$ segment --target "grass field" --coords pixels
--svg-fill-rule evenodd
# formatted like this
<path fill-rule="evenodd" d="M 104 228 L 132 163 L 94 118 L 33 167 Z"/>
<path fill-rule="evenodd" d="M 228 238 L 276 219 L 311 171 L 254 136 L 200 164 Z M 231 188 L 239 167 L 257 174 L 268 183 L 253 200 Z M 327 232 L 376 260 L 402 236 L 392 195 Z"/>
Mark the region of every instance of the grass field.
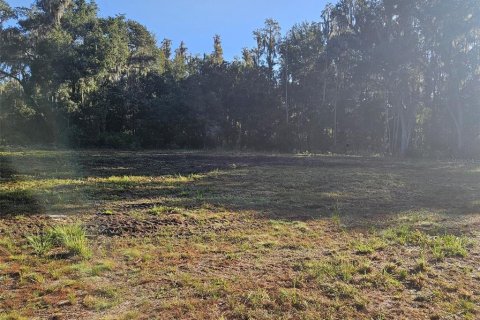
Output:
<path fill-rule="evenodd" d="M 2 151 L 0 157 L 0 319 L 379 319 L 480 319 L 480 163 L 467 163 L 396 161 L 377 158 L 319 156 L 292 156 L 188 152 L 22 151 Z"/>

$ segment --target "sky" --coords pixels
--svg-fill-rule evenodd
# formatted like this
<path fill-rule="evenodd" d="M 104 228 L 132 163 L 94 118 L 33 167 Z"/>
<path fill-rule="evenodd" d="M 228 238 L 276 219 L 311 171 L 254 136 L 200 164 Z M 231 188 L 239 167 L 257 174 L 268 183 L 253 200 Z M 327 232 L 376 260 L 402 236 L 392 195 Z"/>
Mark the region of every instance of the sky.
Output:
<path fill-rule="evenodd" d="M 266 18 L 273 18 L 279 21 L 283 32 L 287 31 L 292 25 L 305 21 L 319 21 L 321 12 L 328 0 L 171 0 L 97 0 L 101 16 L 114 16 L 118 14 L 125 14 L 127 18 L 138 21 L 154 33 L 159 42 L 164 38 L 172 39 L 175 48 L 183 39 L 190 53 L 197 54 L 210 53 L 213 49 L 213 36 L 217 34 L 221 35 L 225 58 L 229 60 L 241 55 L 241 48 L 246 47 L 253 47 L 255 43 L 252 36 L 252 32 L 263 25 Z M 6 0 L 12 6 L 28 6 L 33 3 L 33 0 Z"/>

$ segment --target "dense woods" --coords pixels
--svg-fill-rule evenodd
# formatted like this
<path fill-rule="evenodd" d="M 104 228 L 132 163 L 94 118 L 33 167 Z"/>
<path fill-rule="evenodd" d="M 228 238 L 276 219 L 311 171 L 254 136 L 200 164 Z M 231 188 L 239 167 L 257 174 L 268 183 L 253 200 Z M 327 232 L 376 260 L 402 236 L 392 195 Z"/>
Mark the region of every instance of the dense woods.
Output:
<path fill-rule="evenodd" d="M 38 0 L 29 8 L 13 8 L 4 0 L 0 0 L 0 143 L 18 145 L 35 144 L 76 147 L 153 148 L 223 148 L 307 152 L 377 153 L 401 156 L 468 157 L 480 155 L 480 1 L 473 0 L 342 0 L 319 13 L 319 21 L 301 23 L 284 32 L 275 20 L 267 19 L 264 26 L 252 32 L 257 44 L 254 48 L 245 48 L 233 62 L 223 58 L 221 37 L 214 36 L 212 53 L 201 56 L 191 54 L 183 42 L 176 50 L 169 39 L 157 43 L 155 38 L 140 22 L 129 20 L 124 16 L 101 18 L 95 3 L 82 0 Z"/>

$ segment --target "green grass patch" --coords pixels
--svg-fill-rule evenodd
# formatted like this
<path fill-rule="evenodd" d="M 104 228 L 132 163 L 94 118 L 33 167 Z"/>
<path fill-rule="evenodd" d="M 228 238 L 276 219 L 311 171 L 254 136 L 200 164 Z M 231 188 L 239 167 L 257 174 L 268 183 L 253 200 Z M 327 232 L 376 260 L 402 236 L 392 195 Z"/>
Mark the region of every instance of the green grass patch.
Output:
<path fill-rule="evenodd" d="M 317 279 L 317 281 L 322 282 L 326 280 L 330 280 L 335 279 L 347 282 L 351 280 L 355 274 L 359 272 L 360 268 L 360 262 L 345 256 L 336 256 L 325 260 L 312 262 L 308 262 L 305 266 L 308 274 L 313 277 Z"/>
<path fill-rule="evenodd" d="M 384 239 L 397 244 L 404 245 L 418 245 L 427 242 L 428 236 L 420 231 L 412 229 L 409 225 L 403 225 L 399 227 L 390 228 L 384 231 L 383 234 Z"/>
<path fill-rule="evenodd" d="M 352 245 L 356 253 L 361 254 L 370 254 L 383 249 L 387 246 L 387 243 L 382 239 L 378 237 L 373 237 L 371 238 L 370 238 L 359 240 L 353 242 Z"/>
<path fill-rule="evenodd" d="M 89 247 L 87 238 L 86 233 L 82 226 L 78 224 L 69 225 L 55 226 L 49 231 L 53 237 L 56 241 L 58 243 L 66 249 L 73 255 L 77 255 L 83 258 L 87 258 L 91 257 L 92 253 Z"/>
<path fill-rule="evenodd" d="M 28 243 L 36 255 L 46 256 L 53 248 L 60 247 L 68 251 L 69 255 L 75 255 L 87 259 L 91 257 L 92 253 L 89 247 L 86 233 L 82 226 L 78 224 L 71 225 L 60 225 L 47 229 L 44 233 L 35 235 L 30 235 L 26 237 Z"/>
<path fill-rule="evenodd" d="M 95 290 L 94 293 L 86 296 L 83 301 L 83 304 L 86 308 L 97 311 L 101 311 L 109 309 L 113 307 L 118 304 L 120 296 L 118 289 L 111 287 L 108 287 Z"/>
<path fill-rule="evenodd" d="M 402 245 L 410 245 L 419 246 L 425 249 L 428 249 L 435 259 L 441 260 L 447 257 L 464 257 L 468 256 L 468 246 L 472 243 L 467 237 L 460 237 L 453 235 L 445 234 L 447 235 L 432 236 L 418 230 L 414 230 L 408 226 L 402 226 L 400 227 L 387 229 L 383 234 L 384 239 L 392 243 Z"/>
<path fill-rule="evenodd" d="M 10 312 L 0 313 L 0 320 L 27 320 L 28 318 L 21 316 L 18 312 L 14 311 Z"/>
<path fill-rule="evenodd" d="M 446 235 L 442 236 L 435 237 L 431 240 L 430 245 L 434 258 L 441 259 L 448 257 L 466 257 L 468 254 L 468 246 L 470 245 L 470 241 L 464 237 L 459 237 L 452 235 Z"/>
<path fill-rule="evenodd" d="M 263 289 L 257 289 L 259 290 L 251 291 L 245 294 L 244 299 L 245 304 L 253 308 L 259 308 L 263 307 L 272 303 L 272 299 L 267 291 Z"/>
<path fill-rule="evenodd" d="M 44 234 L 31 235 L 26 237 L 28 243 L 33 250 L 35 254 L 39 255 L 40 256 L 44 256 L 46 255 L 52 250 L 55 245 L 55 239 L 52 233 L 49 232 Z"/>

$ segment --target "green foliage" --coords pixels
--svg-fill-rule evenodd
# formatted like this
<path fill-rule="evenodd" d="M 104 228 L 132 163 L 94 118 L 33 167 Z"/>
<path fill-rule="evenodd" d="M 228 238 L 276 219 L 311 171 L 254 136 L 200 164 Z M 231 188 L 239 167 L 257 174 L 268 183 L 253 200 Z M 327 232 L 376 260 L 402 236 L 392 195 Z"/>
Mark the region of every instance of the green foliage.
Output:
<path fill-rule="evenodd" d="M 372 237 L 365 240 L 356 241 L 352 244 L 356 252 L 360 254 L 370 254 L 377 251 L 382 249 L 385 248 L 386 244 L 381 238 L 377 237 Z"/>
<path fill-rule="evenodd" d="M 76 255 L 86 259 L 90 257 L 92 253 L 88 245 L 87 237 L 84 228 L 78 224 L 74 224 L 72 225 L 61 225 L 48 228 L 44 233 L 36 235 L 30 235 L 26 237 L 28 243 L 33 250 L 38 255 L 43 256 L 47 255 L 50 251 L 56 247 L 60 247 L 68 251 L 69 254 Z"/>
<path fill-rule="evenodd" d="M 258 289 L 260 290 L 251 291 L 246 294 L 244 298 L 247 305 L 248 305 L 254 308 L 259 308 L 267 304 L 271 303 L 271 298 L 269 294 L 266 290 L 262 289 Z"/>
<path fill-rule="evenodd" d="M 85 297 L 83 301 L 83 305 L 87 308 L 91 310 L 100 311 L 109 309 L 115 305 L 115 302 L 108 298 L 100 296 L 95 296 L 89 295 Z"/>
<path fill-rule="evenodd" d="M 306 309 L 308 306 L 308 302 L 303 298 L 300 290 L 294 288 L 292 289 L 280 289 L 279 292 L 279 299 L 282 304 L 290 305 L 297 309 L 302 310 Z"/>
<path fill-rule="evenodd" d="M 71 225 L 66 225 L 56 226 L 51 229 L 47 232 L 55 241 L 57 243 L 64 247 L 72 254 L 81 256 L 83 258 L 89 258 L 91 255 L 91 251 L 89 247 L 87 238 L 86 233 L 82 226 L 76 224 Z"/>
<path fill-rule="evenodd" d="M 429 249 L 434 257 L 440 260 L 446 257 L 466 257 L 468 254 L 468 248 L 470 241 L 465 237 L 460 237 L 453 235 L 430 236 L 418 230 L 414 230 L 408 226 L 402 226 L 395 228 L 390 228 L 384 231 L 383 235 L 385 239 L 394 243 L 402 245 L 414 245 Z"/>
<path fill-rule="evenodd" d="M 9 237 L 7 236 L 3 236 L 1 237 L 0 238 L 0 247 L 5 248 L 9 253 L 13 252 L 15 248 L 15 244 L 13 240 Z"/>
<path fill-rule="evenodd" d="M 341 217 L 341 213 L 339 208 L 338 205 L 339 204 L 336 204 L 333 211 L 332 216 L 331 218 L 333 223 L 337 226 L 340 227 L 342 223 Z"/>
<path fill-rule="evenodd" d="M 440 259 L 447 257 L 465 257 L 469 254 L 467 248 L 471 242 L 467 238 L 463 237 L 459 237 L 452 235 L 442 235 L 434 238 L 431 242 L 432 252 L 435 258 Z"/>
<path fill-rule="evenodd" d="M 314 277 L 320 282 L 326 279 L 336 279 L 341 280 L 346 282 L 350 281 L 353 277 L 359 270 L 359 264 L 357 260 L 353 260 L 348 257 L 337 256 L 326 260 L 308 263 L 306 265 L 309 274 Z"/>
<path fill-rule="evenodd" d="M 25 320 L 28 318 L 21 316 L 18 312 L 12 311 L 14 312 L 10 312 L 2 313 L 0 315 L 0 320 Z"/>
<path fill-rule="evenodd" d="M 178 213 L 182 211 L 178 208 L 171 207 L 165 206 L 153 206 L 155 207 L 151 208 L 148 212 L 153 215 L 160 215 L 165 214 Z"/>
<path fill-rule="evenodd" d="M 423 233 L 418 230 L 413 230 L 410 226 L 404 225 L 402 226 L 388 229 L 383 232 L 383 235 L 385 239 L 401 245 L 408 245 L 406 244 L 415 245 L 425 243 L 427 240 L 427 236 Z"/>
<path fill-rule="evenodd" d="M 480 102 L 477 98 L 479 53 L 479 25 L 480 5 L 477 0 L 426 1 L 342 0 L 325 8 L 320 21 L 297 24 L 282 35 L 279 23 L 271 18 L 252 33 L 257 46 L 242 50 L 243 60 L 225 61 L 220 36 L 214 36 L 212 53 L 201 57 L 190 54 L 184 41 L 172 54 L 171 40 L 166 39 L 158 46 L 153 34 L 138 22 L 127 19 L 123 16 L 99 17 L 96 3 L 82 0 L 56 1 L 38 1 L 38 6 L 17 11 L 2 0 L 0 4 L 0 109 L 1 143 L 16 144 L 50 144 L 80 147 L 139 148 L 198 148 L 213 147 L 291 151 L 350 153 L 369 152 L 399 155 L 469 156 L 480 154 L 479 134 Z M 11 18 L 15 23 L 5 25 Z"/>
<path fill-rule="evenodd" d="M 53 235 L 50 233 L 45 233 L 47 234 L 43 234 L 27 236 L 27 240 L 29 244 L 37 255 L 42 256 L 46 255 L 50 250 L 54 247 L 55 243 Z"/>

